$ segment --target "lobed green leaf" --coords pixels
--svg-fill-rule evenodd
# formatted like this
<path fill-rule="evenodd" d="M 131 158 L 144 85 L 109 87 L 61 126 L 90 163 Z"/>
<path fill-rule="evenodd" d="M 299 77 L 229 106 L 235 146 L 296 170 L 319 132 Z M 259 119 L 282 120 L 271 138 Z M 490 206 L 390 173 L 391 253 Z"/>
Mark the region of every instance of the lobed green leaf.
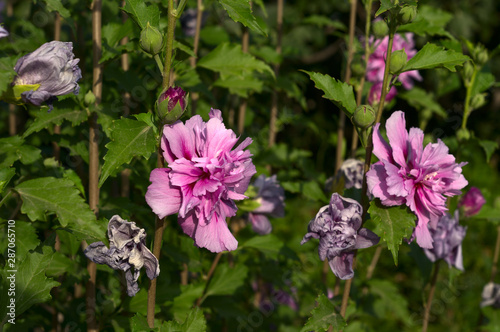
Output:
<path fill-rule="evenodd" d="M 267 34 L 263 27 L 261 26 L 255 17 L 252 13 L 252 10 L 250 5 L 249 0 L 218 0 L 228 14 L 234 21 L 239 22 L 256 32 L 257 32 L 267 37 Z"/>
<path fill-rule="evenodd" d="M 334 331 L 339 331 L 347 325 L 346 323 L 330 300 L 323 294 L 320 294 L 316 300 L 318 304 L 316 308 L 311 311 L 311 315 L 307 322 L 301 330 L 301 332 L 314 331 L 327 331 L 331 325 Z"/>
<path fill-rule="evenodd" d="M 160 15 L 160 11 L 157 4 L 150 4 L 148 7 L 144 1 L 140 0 L 126 0 L 126 5 L 122 9 L 129 14 L 132 19 L 138 24 L 141 29 L 145 28 L 148 22 L 152 26 L 159 28 Z"/>
<path fill-rule="evenodd" d="M 399 206 L 389 207 L 382 205 L 379 199 L 375 199 L 370 202 L 370 206 L 368 212 L 371 218 L 377 226 L 373 231 L 385 241 L 387 242 L 388 249 L 391 251 L 396 266 L 398 263 L 398 256 L 399 246 L 402 242 L 403 238 L 410 238 L 410 237 L 415 226 L 416 215 L 409 210 L 406 206 Z"/>
<path fill-rule="evenodd" d="M 408 61 L 402 72 L 414 70 L 419 70 L 443 67 L 453 72 L 456 72 L 456 66 L 460 66 L 471 58 L 459 52 L 452 50 L 447 50 L 440 46 L 429 43 L 427 43 L 415 56 Z"/>
<path fill-rule="evenodd" d="M 70 121 L 73 127 L 87 120 L 88 116 L 87 112 L 80 110 L 68 109 L 60 108 L 56 108 L 49 112 L 42 111 L 34 113 L 35 120 L 28 128 L 23 135 L 23 139 L 35 132 L 39 132 L 41 130 L 53 125 L 61 125 L 64 120 Z"/>

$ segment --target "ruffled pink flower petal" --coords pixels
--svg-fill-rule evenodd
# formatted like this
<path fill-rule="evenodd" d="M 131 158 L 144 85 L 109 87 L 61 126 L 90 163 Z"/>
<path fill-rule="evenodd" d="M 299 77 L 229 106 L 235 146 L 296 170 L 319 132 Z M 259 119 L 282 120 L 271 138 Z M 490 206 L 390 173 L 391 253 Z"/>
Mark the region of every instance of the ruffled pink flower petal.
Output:
<path fill-rule="evenodd" d="M 167 168 L 160 168 L 152 170 L 150 177 L 150 181 L 153 183 L 149 186 L 145 197 L 146 201 L 153 211 L 156 214 L 161 218 L 174 214 L 179 212 L 181 201 L 181 193 L 178 187 L 172 186 L 169 180 L 169 174 L 171 170 Z"/>

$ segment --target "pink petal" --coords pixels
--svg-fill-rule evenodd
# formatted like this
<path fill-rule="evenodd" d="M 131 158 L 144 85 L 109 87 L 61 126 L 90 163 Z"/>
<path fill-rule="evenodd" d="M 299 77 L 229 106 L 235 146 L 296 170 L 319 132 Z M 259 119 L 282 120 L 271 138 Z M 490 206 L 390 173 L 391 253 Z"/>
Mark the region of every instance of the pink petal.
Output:
<path fill-rule="evenodd" d="M 178 222 L 185 234 L 191 237 L 193 237 L 194 231 L 195 233 L 197 222 L 198 224 L 198 219 L 195 214 L 194 210 L 191 210 L 184 218 L 179 216 L 178 218 Z"/>
<path fill-rule="evenodd" d="M 397 196 L 406 197 L 408 193 L 405 187 L 404 179 L 399 173 L 400 169 L 392 164 L 386 163 L 384 165 L 386 171 L 387 177 L 387 188 L 388 186 L 387 192 L 391 195 Z"/>
<path fill-rule="evenodd" d="M 212 252 L 216 253 L 224 251 L 229 251 L 236 250 L 238 243 L 230 231 L 225 220 L 216 215 L 209 224 L 205 226 L 198 225 L 195 232 L 195 244 L 199 247 L 208 249 Z"/>
<path fill-rule="evenodd" d="M 392 147 L 394 160 L 402 167 L 406 165 L 406 158 L 408 150 L 408 133 L 406 129 L 405 114 L 401 111 L 395 111 L 389 118 L 386 123 L 387 135 L 389 139 L 390 145 Z"/>
<path fill-rule="evenodd" d="M 167 142 L 166 142 L 164 151 L 168 151 L 167 155 L 164 156 L 168 163 L 172 162 L 167 159 L 167 157 L 171 159 L 172 155 L 178 158 L 184 158 L 190 160 L 195 154 L 195 148 L 192 134 L 190 133 L 189 128 L 185 126 L 182 122 L 178 121 L 171 125 L 167 125 L 164 127 L 163 134 Z"/>
<path fill-rule="evenodd" d="M 380 125 L 380 123 L 378 123 L 374 126 L 372 139 L 373 141 L 373 153 L 377 156 L 379 160 L 385 160 L 392 161 L 392 150 L 390 146 L 385 140 L 382 136 L 379 129 Z"/>
<path fill-rule="evenodd" d="M 419 223 L 416 227 L 414 233 L 416 237 L 417 244 L 422 248 L 432 249 L 433 247 L 433 242 L 432 237 L 428 229 L 426 223 L 425 226 L 422 222 L 422 224 Z"/>
<path fill-rule="evenodd" d="M 411 166 L 415 167 L 420 164 L 421 157 L 423 149 L 423 144 L 424 134 L 422 130 L 418 128 L 412 127 L 409 132 L 409 136 L 408 138 L 409 142 L 408 161 L 410 162 Z"/>
<path fill-rule="evenodd" d="M 145 196 L 146 201 L 153 211 L 158 217 L 163 218 L 168 215 L 178 213 L 181 205 L 181 196 L 180 189 L 171 185 L 169 177 L 170 168 L 157 168 L 152 171 L 150 177 L 151 185 L 149 186 Z"/>
<path fill-rule="evenodd" d="M 400 205 L 404 202 L 405 198 L 401 197 L 394 196 L 388 193 L 387 180 L 387 175 L 385 170 L 384 163 L 379 161 L 371 166 L 371 169 L 366 173 L 368 189 L 370 193 L 381 200 L 382 204 L 389 206 Z"/>

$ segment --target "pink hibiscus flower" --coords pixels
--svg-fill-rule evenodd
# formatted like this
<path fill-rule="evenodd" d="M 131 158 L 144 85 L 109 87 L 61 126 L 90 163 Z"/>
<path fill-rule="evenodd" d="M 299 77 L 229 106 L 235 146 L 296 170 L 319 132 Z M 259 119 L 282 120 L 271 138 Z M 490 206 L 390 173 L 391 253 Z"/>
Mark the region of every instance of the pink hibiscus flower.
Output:
<path fill-rule="evenodd" d="M 227 227 L 226 218 L 236 215 L 237 208 L 233 200 L 240 200 L 247 198 L 244 194 L 251 178 L 256 171 L 251 159 L 251 153 L 244 149 L 253 142 L 251 138 L 247 138 L 237 147 L 233 149 L 238 139 L 233 131 L 224 127 L 220 110 L 212 109 L 210 113 L 210 119 L 206 124 L 198 114 L 184 123 L 178 121 L 171 125 L 164 126 L 161 148 L 169 168 L 158 168 L 153 170 L 150 176 L 151 183 L 146 194 L 146 201 L 155 213 L 161 218 L 178 212 L 178 220 L 184 232 L 194 239 L 196 245 L 214 252 L 235 250 L 238 243 Z"/>
<path fill-rule="evenodd" d="M 417 224 L 413 236 L 416 236 L 417 243 L 423 248 L 432 248 L 432 238 L 427 225 L 436 230 L 438 219 L 446 213 L 446 196 L 453 196 L 461 193 L 460 189 L 464 188 L 468 183 L 461 173 L 462 167 L 467 163 L 456 163 L 454 156 L 448 153 L 448 148 L 440 139 L 436 144 L 429 143 L 424 149 L 423 144 L 424 135 L 423 131 L 417 128 L 412 128 L 407 132 L 405 119 L 403 111 L 395 111 L 387 121 L 386 127 L 389 145 L 383 138 L 379 130 L 380 122 L 374 126 L 373 137 L 374 153 L 379 159 L 366 174 L 368 189 L 371 194 L 381 200 L 383 205 L 392 206 L 406 204 L 417 216 Z"/>
<path fill-rule="evenodd" d="M 383 81 L 385 67 L 386 55 L 389 38 L 387 35 L 383 40 L 375 40 L 372 36 L 370 40 L 371 45 L 375 45 L 374 52 L 370 55 L 367 67 L 367 72 L 366 76 L 367 80 L 374 83 L 378 83 Z M 417 52 L 413 39 L 413 33 L 406 33 L 404 37 L 398 34 L 395 34 L 393 44 L 392 51 L 400 50 L 404 49 L 408 57 L 408 60 L 412 58 Z M 422 78 L 416 69 L 412 71 L 404 72 L 399 75 L 399 79 L 406 90 L 413 88 L 413 80 L 422 80 Z"/>

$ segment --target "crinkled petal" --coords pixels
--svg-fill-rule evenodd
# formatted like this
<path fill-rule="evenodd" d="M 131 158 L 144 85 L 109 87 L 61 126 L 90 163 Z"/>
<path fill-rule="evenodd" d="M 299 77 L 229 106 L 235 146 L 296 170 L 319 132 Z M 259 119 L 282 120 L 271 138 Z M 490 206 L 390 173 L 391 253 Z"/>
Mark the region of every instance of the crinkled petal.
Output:
<path fill-rule="evenodd" d="M 157 277 L 160 273 L 160 269 L 158 260 L 152 253 L 145 245 L 141 245 L 141 250 L 144 261 L 144 266 L 146 270 L 146 273 L 149 279 L 153 279 Z"/>
<path fill-rule="evenodd" d="M 377 156 L 379 160 L 388 160 L 390 163 L 393 159 L 392 158 L 392 150 L 390 146 L 385 140 L 382 136 L 379 129 L 380 125 L 380 123 L 376 123 L 373 129 L 373 134 L 372 138 L 373 142 L 373 153 Z"/>
<path fill-rule="evenodd" d="M 173 124 L 164 126 L 163 135 L 166 140 L 164 145 L 166 153 L 164 157 L 169 164 L 174 160 L 171 160 L 174 155 L 176 158 L 184 158 L 190 161 L 195 155 L 195 148 L 193 138 L 188 128 L 182 122 L 178 121 Z"/>
<path fill-rule="evenodd" d="M 387 136 L 388 136 L 390 145 L 393 151 L 392 155 L 395 162 L 396 162 L 402 167 L 406 165 L 406 159 L 408 147 L 408 133 L 406 127 L 405 114 L 401 111 L 396 111 L 389 117 L 386 123 Z"/>
<path fill-rule="evenodd" d="M 371 169 L 366 173 L 368 189 L 371 194 L 381 200 L 382 204 L 389 206 L 401 205 L 405 201 L 404 197 L 400 197 L 389 194 L 388 190 L 387 181 L 387 174 L 384 165 L 384 163 L 379 161 L 371 166 Z"/>
<path fill-rule="evenodd" d="M 336 276 L 342 280 L 350 279 L 354 277 L 354 272 L 352 267 L 354 255 L 353 252 L 345 252 L 337 256 L 333 257 L 333 259 L 329 260 L 329 265 L 332 271 Z"/>
<path fill-rule="evenodd" d="M 362 228 L 358 230 L 358 235 L 357 233 L 355 248 L 357 249 L 361 249 L 370 247 L 379 243 L 380 239 L 380 237 L 378 236 L 370 230 L 366 228 Z"/>

